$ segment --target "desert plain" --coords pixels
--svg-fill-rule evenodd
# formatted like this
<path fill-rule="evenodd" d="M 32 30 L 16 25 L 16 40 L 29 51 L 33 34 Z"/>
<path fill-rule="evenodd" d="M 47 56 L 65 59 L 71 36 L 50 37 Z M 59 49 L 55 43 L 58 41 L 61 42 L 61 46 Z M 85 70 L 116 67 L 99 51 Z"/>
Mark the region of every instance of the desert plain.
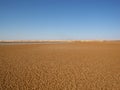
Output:
<path fill-rule="evenodd" d="M 24 44 L 0 45 L 0 90 L 120 90 L 120 42 L 118 41 L 107 41 L 105 42 L 80 42 L 58 43 L 53 43 L 47 44 L 49 43 L 37 44 Z"/>

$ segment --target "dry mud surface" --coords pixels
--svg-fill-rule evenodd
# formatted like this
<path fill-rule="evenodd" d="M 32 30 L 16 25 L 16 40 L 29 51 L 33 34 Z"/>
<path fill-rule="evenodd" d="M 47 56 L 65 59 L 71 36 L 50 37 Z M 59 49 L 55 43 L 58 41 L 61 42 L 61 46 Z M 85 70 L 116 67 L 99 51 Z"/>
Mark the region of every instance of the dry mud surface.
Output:
<path fill-rule="evenodd" d="M 79 43 L 75 42 L 77 43 L 54 44 L 43 44 L 15 45 L 0 45 L 0 90 L 120 90 L 120 42 L 83 42 Z"/>

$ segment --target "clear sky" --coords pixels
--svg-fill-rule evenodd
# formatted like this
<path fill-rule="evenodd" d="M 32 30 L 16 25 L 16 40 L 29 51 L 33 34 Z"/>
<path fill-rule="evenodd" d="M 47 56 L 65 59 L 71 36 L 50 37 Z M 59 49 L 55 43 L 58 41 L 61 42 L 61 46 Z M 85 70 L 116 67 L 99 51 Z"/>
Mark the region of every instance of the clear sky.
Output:
<path fill-rule="evenodd" d="M 97 40 L 103 39 L 106 40 L 111 40 L 115 39 L 120 40 L 120 0 L 0 0 L 0 40 L 52 40 L 81 40 L 92 40 L 90 39 Z"/>

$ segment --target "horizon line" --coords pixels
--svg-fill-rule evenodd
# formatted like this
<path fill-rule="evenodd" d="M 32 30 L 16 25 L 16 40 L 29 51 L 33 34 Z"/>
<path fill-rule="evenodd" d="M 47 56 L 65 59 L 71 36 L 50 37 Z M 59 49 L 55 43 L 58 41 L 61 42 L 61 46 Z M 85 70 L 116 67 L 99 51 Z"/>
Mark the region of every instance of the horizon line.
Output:
<path fill-rule="evenodd" d="M 118 40 L 0 40 L 0 42 L 42 42 L 46 41 L 50 42 L 55 41 L 65 41 L 72 42 L 76 41 L 85 42 L 97 41 L 98 42 L 111 41 L 120 41 L 120 39 Z"/>

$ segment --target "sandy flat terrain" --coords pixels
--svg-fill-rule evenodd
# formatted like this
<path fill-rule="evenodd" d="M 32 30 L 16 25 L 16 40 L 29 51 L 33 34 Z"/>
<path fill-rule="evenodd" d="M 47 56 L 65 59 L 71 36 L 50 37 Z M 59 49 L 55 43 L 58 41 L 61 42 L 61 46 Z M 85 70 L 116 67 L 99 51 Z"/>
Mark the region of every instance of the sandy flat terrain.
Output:
<path fill-rule="evenodd" d="M 54 44 L 43 44 L 15 45 L 0 45 L 0 90 L 120 90 L 120 42 L 73 42 L 75 43 Z"/>

